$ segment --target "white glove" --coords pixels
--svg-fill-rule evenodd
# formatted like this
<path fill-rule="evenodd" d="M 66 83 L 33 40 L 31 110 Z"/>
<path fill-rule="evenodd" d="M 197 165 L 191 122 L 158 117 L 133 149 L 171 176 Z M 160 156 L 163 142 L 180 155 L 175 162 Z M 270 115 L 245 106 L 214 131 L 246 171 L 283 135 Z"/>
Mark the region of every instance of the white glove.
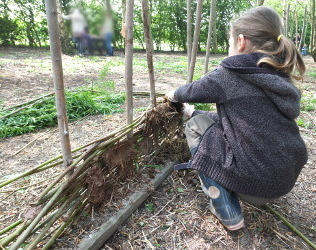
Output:
<path fill-rule="evenodd" d="M 170 102 L 177 102 L 174 98 L 174 96 L 175 90 L 172 90 L 167 93 L 166 94 L 167 97 Z"/>
<path fill-rule="evenodd" d="M 194 105 L 191 105 L 187 103 L 183 103 L 184 108 L 183 109 L 183 116 L 182 116 L 184 120 L 190 119 L 191 118 L 193 113 L 195 110 Z"/>

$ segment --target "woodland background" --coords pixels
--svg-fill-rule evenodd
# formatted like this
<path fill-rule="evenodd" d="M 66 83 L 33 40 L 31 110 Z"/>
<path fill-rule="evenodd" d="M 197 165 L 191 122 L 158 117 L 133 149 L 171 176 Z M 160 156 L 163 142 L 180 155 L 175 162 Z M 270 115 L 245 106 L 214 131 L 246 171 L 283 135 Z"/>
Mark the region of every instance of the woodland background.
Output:
<path fill-rule="evenodd" d="M 203 51 L 206 47 L 210 17 L 212 25 L 212 36 L 211 51 L 215 53 L 226 52 L 228 47 L 227 30 L 230 21 L 241 12 L 254 6 L 261 5 L 267 5 L 276 9 L 283 19 L 284 23 L 284 34 L 294 40 L 296 34 L 300 34 L 299 46 L 307 45 L 309 51 L 313 51 L 315 43 L 315 0 L 263 0 L 259 1 L 241 0 L 204 0 L 203 5 L 201 29 L 198 50 Z M 24 45 L 34 47 L 48 46 L 49 41 L 44 0 L 2 0 L 0 4 L 0 45 Z M 186 51 L 187 45 L 187 2 L 192 10 L 192 26 L 194 26 L 195 12 L 197 1 L 193 0 L 186 1 L 180 0 L 149 0 L 149 9 L 151 20 L 151 30 L 155 50 Z M 124 21 L 125 5 L 126 0 L 58 0 L 60 19 L 59 17 L 62 44 L 64 53 L 70 54 L 74 52 L 70 37 L 70 23 L 63 20 L 61 14 L 68 14 L 75 8 L 81 9 L 87 19 L 91 35 L 98 36 L 103 16 L 104 6 L 111 4 L 115 15 L 115 35 L 113 44 L 116 49 L 124 48 L 124 40 L 120 34 L 121 28 Z M 134 8 L 134 48 L 145 49 L 142 20 L 141 1 L 136 0 Z"/>

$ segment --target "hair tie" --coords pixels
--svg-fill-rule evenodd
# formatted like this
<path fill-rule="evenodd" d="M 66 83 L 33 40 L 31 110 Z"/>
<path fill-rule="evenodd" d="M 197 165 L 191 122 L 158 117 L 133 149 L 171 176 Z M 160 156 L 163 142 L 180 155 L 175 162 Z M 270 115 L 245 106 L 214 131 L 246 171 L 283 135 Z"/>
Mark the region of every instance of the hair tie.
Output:
<path fill-rule="evenodd" d="M 283 36 L 282 34 L 277 37 L 277 42 L 281 42 L 280 41 Z"/>

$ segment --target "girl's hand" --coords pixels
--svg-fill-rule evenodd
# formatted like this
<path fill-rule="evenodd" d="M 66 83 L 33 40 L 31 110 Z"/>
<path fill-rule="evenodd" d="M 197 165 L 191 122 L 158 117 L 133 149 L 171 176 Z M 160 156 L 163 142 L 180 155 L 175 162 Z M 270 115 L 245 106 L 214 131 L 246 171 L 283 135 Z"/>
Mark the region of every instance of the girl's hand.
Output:
<path fill-rule="evenodd" d="M 168 92 L 168 94 L 167 92 L 165 96 L 168 101 L 173 102 L 177 102 L 174 98 L 174 96 L 175 90 L 172 90 Z"/>
<path fill-rule="evenodd" d="M 191 105 L 187 103 L 184 103 L 183 106 L 183 112 L 182 110 L 183 115 L 183 119 L 186 120 L 191 118 L 193 113 L 195 110 L 194 105 Z"/>

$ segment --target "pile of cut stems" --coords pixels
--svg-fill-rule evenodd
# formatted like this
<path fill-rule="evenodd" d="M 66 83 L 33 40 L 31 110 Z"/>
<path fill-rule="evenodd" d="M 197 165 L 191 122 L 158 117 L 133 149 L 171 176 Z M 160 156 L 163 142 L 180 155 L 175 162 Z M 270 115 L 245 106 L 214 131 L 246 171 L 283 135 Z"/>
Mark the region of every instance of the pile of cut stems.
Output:
<path fill-rule="evenodd" d="M 72 151 L 73 155 L 73 163 L 63 171 L 42 191 L 37 200 L 27 211 L 26 215 L 9 226 L 0 231 L 0 248 L 8 247 L 13 250 L 23 247 L 25 249 L 34 249 L 39 247 L 42 249 L 47 249 L 53 245 L 55 241 L 72 223 L 78 219 L 89 203 L 87 196 L 87 187 L 85 183 L 86 176 L 93 163 L 108 150 L 123 139 L 132 131 L 145 126 L 148 118 L 148 110 L 132 122 L 132 124 L 122 127 L 103 138 L 99 139 Z M 63 164 L 62 156 L 58 156 L 34 168 L 11 179 L 0 183 L 0 189 L 20 179 L 46 170 Z M 172 111 L 171 117 L 178 116 L 178 112 Z M 141 133 L 136 135 L 141 138 Z M 165 138 L 159 138 L 160 141 Z"/>

